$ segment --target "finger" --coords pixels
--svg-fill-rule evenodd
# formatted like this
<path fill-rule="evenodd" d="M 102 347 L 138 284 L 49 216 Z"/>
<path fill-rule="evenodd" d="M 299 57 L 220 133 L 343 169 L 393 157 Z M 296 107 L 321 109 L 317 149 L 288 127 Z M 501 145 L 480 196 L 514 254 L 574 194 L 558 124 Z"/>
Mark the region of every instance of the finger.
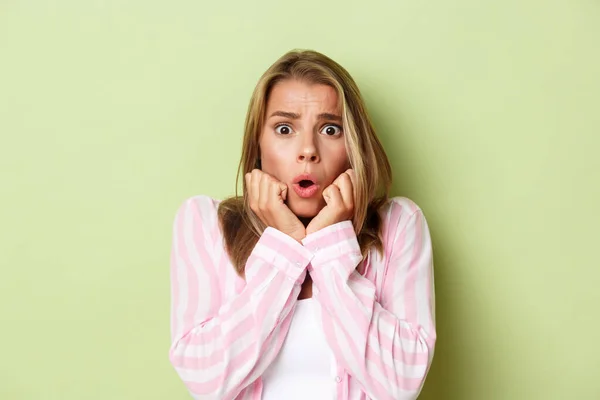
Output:
<path fill-rule="evenodd" d="M 352 186 L 352 205 L 354 208 L 354 203 L 356 199 L 357 192 L 357 188 L 356 183 L 357 185 L 357 179 L 356 174 L 354 170 L 350 168 L 344 173 L 349 176 Z"/>
<path fill-rule="evenodd" d="M 323 196 L 328 206 L 335 208 L 344 207 L 344 205 L 340 190 L 338 186 L 333 184 L 324 189 Z"/>
<path fill-rule="evenodd" d="M 281 182 L 279 182 L 280 194 L 281 197 L 284 202 L 286 201 L 287 197 L 288 190 L 288 186 L 285 184 Z"/>
<path fill-rule="evenodd" d="M 263 214 L 268 210 L 268 206 L 270 201 L 270 181 L 269 177 L 265 174 L 261 174 L 259 185 L 259 208 Z"/>
<path fill-rule="evenodd" d="M 282 192 L 282 184 L 274 179 L 269 179 L 268 186 L 269 198 L 268 203 L 268 207 L 274 207 L 278 205 L 283 203 Z"/>
<path fill-rule="evenodd" d="M 349 177 L 350 179 L 354 190 L 355 190 L 356 186 L 357 179 L 355 171 L 353 169 L 349 169 L 345 172 Z"/>
<path fill-rule="evenodd" d="M 277 179 L 273 176 L 263 172 L 263 175 L 269 183 L 269 201 L 274 200 L 278 201 L 276 202 L 281 203 L 286 200 L 287 196 L 287 185 Z"/>
<path fill-rule="evenodd" d="M 250 196 L 250 186 L 251 178 L 250 180 L 251 175 L 250 173 L 246 173 L 244 176 L 244 179 L 246 191 L 247 195 Z"/>
<path fill-rule="evenodd" d="M 332 183 L 332 184 L 336 184 L 337 185 L 342 178 L 344 176 L 345 172 L 341 174 L 337 177 L 336 178 Z"/>
<path fill-rule="evenodd" d="M 262 215 L 259 208 L 260 184 L 260 179 L 261 175 L 260 171 L 255 169 L 251 173 L 250 178 L 251 196 L 251 200 L 254 208 L 253 209 L 258 216 L 262 219 Z"/>
<path fill-rule="evenodd" d="M 336 186 L 338 186 L 343 200 L 343 204 L 349 209 L 353 209 L 354 199 L 353 186 L 348 174 L 344 173 L 340 177 Z"/>

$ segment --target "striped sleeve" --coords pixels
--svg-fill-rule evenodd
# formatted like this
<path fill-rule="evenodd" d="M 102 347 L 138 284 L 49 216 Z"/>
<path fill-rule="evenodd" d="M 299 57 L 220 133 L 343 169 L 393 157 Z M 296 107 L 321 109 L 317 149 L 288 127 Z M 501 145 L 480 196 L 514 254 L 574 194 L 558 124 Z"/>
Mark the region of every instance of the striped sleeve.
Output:
<path fill-rule="evenodd" d="M 170 361 L 192 395 L 196 399 L 233 399 L 260 376 L 272 361 L 281 347 L 282 341 L 279 331 L 283 331 L 291 318 L 286 319 L 299 293 L 312 254 L 292 238 L 273 228 L 266 229 L 253 250 L 246 264 L 246 286 L 240 294 L 226 301 L 222 297 L 219 287 L 219 272 L 213 259 L 215 250 L 220 243 L 217 239 L 217 218 L 215 206 L 210 198 L 198 196 L 187 200 L 178 210 L 174 221 L 171 255 L 171 330 L 172 343 L 169 352 Z"/>
<path fill-rule="evenodd" d="M 308 249 L 317 252 L 309 267 L 309 272 L 318 290 L 316 298 L 326 311 L 324 315 L 324 330 L 335 356 L 352 377 L 358 381 L 363 390 L 370 398 L 380 400 L 405 399 L 416 399 L 421 390 L 432 361 L 436 338 L 434 318 L 433 265 L 431 241 L 426 221 L 420 209 L 414 205 L 413 209 L 393 200 L 386 219 L 388 233 L 384 238 L 387 267 L 379 300 L 374 284 L 355 270 L 362 258 L 358 242 L 350 220 L 336 224 L 308 236 L 303 243 Z"/>

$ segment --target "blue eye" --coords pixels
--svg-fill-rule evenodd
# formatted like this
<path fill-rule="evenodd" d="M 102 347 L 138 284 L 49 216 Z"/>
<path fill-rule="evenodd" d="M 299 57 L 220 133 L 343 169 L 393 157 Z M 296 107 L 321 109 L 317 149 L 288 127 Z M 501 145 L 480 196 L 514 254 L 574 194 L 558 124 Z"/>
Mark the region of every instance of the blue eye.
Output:
<path fill-rule="evenodd" d="M 287 135 L 293 132 L 290 126 L 285 124 L 282 124 L 275 127 L 275 131 L 279 134 L 283 135 Z"/>
<path fill-rule="evenodd" d="M 329 125 L 326 125 L 322 128 L 321 133 L 326 135 L 329 136 L 334 136 L 339 135 L 342 133 L 342 129 L 340 126 L 332 124 L 327 124 Z"/>

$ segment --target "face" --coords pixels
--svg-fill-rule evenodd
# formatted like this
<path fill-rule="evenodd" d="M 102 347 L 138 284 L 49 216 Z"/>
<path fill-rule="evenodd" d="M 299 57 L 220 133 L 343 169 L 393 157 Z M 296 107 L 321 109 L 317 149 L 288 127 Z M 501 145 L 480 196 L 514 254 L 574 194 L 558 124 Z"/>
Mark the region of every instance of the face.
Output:
<path fill-rule="evenodd" d="M 307 218 L 313 217 L 326 205 L 321 192 L 349 167 L 349 164 L 342 127 L 341 108 L 336 90 L 330 86 L 319 84 L 309 84 L 296 80 L 286 80 L 278 83 L 272 88 L 266 108 L 265 122 L 259 140 L 262 171 L 271 175 L 288 186 L 287 205 L 297 216 Z"/>

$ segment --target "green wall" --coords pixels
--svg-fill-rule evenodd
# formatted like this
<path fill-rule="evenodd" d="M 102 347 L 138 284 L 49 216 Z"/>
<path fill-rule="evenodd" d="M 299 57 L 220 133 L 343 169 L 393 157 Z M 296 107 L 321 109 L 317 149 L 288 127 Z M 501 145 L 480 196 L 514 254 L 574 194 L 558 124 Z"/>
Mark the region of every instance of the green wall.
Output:
<path fill-rule="evenodd" d="M 177 206 L 194 193 L 225 197 L 233 192 L 243 122 L 250 93 L 260 74 L 285 51 L 295 47 L 316 49 L 341 62 L 358 81 L 394 168 L 394 193 L 412 197 L 426 212 L 435 245 L 438 347 L 422 399 L 600 399 L 600 311 L 598 246 L 600 219 L 600 138 L 600 4 L 590 0 L 484 2 L 471 0 L 417 2 L 399 1 L 211 1 L 6 1 L 0 2 L 0 267 L 0 399 L 38 399 L 188 399 L 187 393 L 169 363 L 169 260 L 171 225 Z"/>

